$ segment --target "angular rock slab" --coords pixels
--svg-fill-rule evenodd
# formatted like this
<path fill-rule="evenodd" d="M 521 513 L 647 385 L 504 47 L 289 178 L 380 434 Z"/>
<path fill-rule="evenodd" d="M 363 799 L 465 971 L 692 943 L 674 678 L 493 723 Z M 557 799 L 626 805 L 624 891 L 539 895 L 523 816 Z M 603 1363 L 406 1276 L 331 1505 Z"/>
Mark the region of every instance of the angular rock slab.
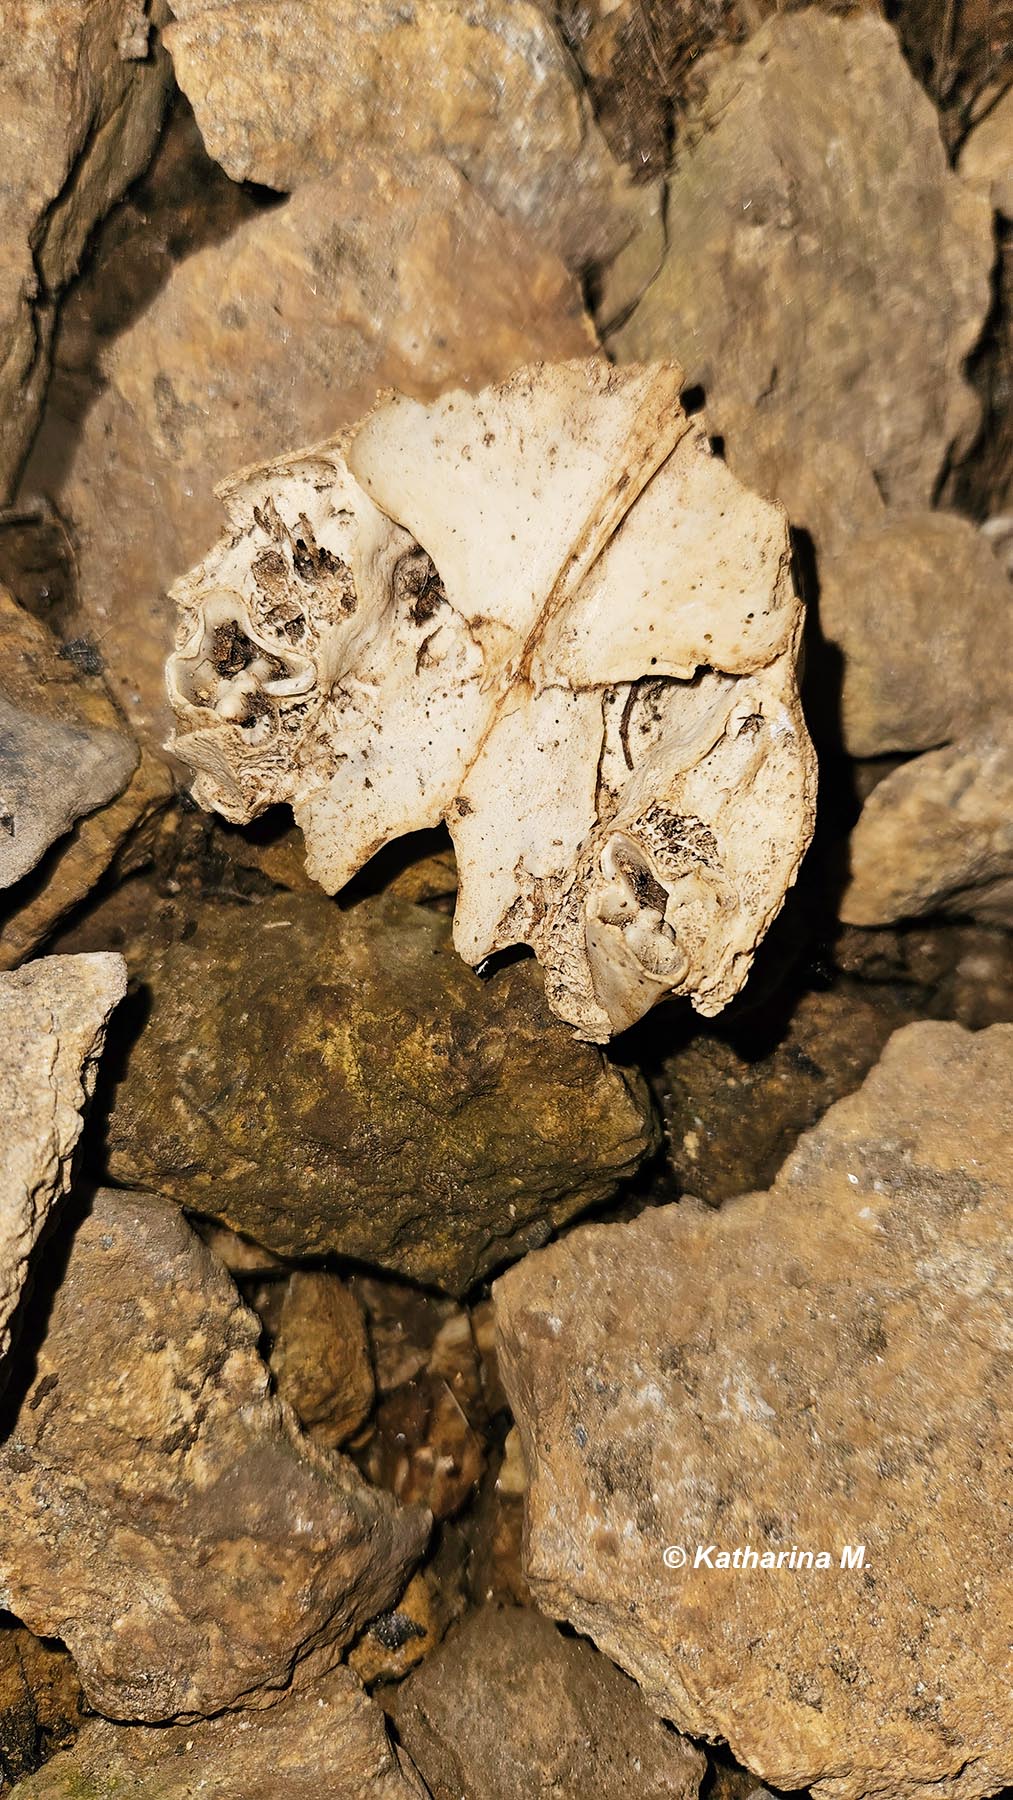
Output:
<path fill-rule="evenodd" d="M 82 1128 L 82 1112 L 93 1090 L 108 1018 L 126 990 L 126 967 L 119 954 L 46 957 L 15 973 L 0 974 L 0 1361 L 10 1346 L 10 1322 L 26 1278 L 33 1249 L 49 1215 L 70 1186 L 72 1157 Z"/>
<path fill-rule="evenodd" d="M 7 0 L 0 46 L 0 78 L 5 104 L 5 162 L 0 194 L 0 504 L 10 500 L 40 412 L 48 372 L 57 296 L 76 268 L 91 229 L 147 163 L 157 134 L 169 72 L 167 57 L 148 43 L 149 20 L 140 20 L 141 34 L 132 47 L 123 34 L 130 8 L 121 0 Z M 165 17 L 161 0 L 154 0 L 153 16 Z"/>
<path fill-rule="evenodd" d="M 0 1601 L 39 1634 L 59 1637 L 74 1654 L 89 1703 L 110 1717 L 154 1721 L 272 1698 L 257 1690 L 283 1685 L 300 1657 L 319 1646 L 340 1646 L 394 1599 L 428 1535 L 428 1516 L 366 1486 L 350 1463 L 302 1439 L 291 1411 L 270 1394 L 268 1372 L 257 1352 L 259 1321 L 244 1307 L 226 1273 L 172 1205 L 149 1196 L 102 1189 L 78 1229 L 38 1347 L 33 1377 L 0 1449 Z"/>
<path fill-rule="evenodd" d="M 323 896 L 283 895 L 249 908 L 204 906 L 196 934 L 185 943 L 152 951 L 146 972 L 153 1005 L 116 1097 L 109 1129 L 110 1168 L 118 1179 L 152 1187 L 196 1211 L 213 1215 L 287 1256 L 339 1252 L 460 1292 L 487 1269 L 525 1250 L 631 1172 L 655 1142 L 649 1102 L 639 1078 L 613 1067 L 550 1016 L 534 964 L 518 963 L 484 983 L 453 955 L 446 918 L 401 902 L 368 901 L 345 913 Z"/>
<path fill-rule="evenodd" d="M 208 150 L 232 177 L 291 191 L 380 145 L 413 154 L 443 154 L 496 210 L 530 227 L 574 268 L 606 258 L 631 233 L 643 194 L 611 158 L 583 95 L 580 76 L 544 8 L 527 0 L 477 0 L 465 10 L 444 0 L 417 0 L 409 12 L 391 0 L 267 0 L 176 0 L 174 21 L 165 34 L 180 85 L 191 101 Z"/>
<path fill-rule="evenodd" d="M 850 875 L 840 903 L 840 916 L 846 923 L 868 926 L 939 913 L 1013 927 L 1013 718 L 1003 709 L 951 744 L 922 754 L 892 771 L 871 791 L 849 840 Z"/>
<path fill-rule="evenodd" d="M 1013 710 L 1013 659 L 1002 651 L 1009 639 L 1013 588 L 982 532 L 964 518 L 942 512 L 886 513 L 878 528 L 861 533 L 820 564 L 819 631 L 839 657 L 840 727 L 845 750 L 857 757 L 926 750 L 948 742 L 980 721 L 983 712 L 998 706 Z"/>
<path fill-rule="evenodd" d="M 390 1705 L 400 1737 L 419 1768 L 435 1800 L 529 1800 L 532 1795 L 586 1795 L 597 1800 L 629 1800 L 635 1792 L 659 1800 L 695 1800 L 707 1763 L 699 1750 L 660 1723 L 634 1685 L 588 1643 L 565 1637 L 547 1620 L 529 1608 L 483 1606 L 435 1650 L 395 1693 Z"/>
<path fill-rule="evenodd" d="M 0 888 L 9 887 L 34 867 L 51 843 L 64 834 L 81 814 L 92 811 L 121 792 L 138 760 L 135 745 L 119 734 L 92 734 L 73 726 L 59 724 L 13 707 L 0 693 Z"/>
<path fill-rule="evenodd" d="M 950 446 L 968 444 L 976 422 L 976 401 L 961 371 L 989 312 L 993 240 L 989 204 L 950 171 L 934 108 L 907 67 L 893 29 L 871 11 L 835 19 L 814 9 L 771 17 L 739 51 L 702 58 L 695 71 L 702 95 L 681 120 L 667 207 L 669 253 L 662 272 L 610 343 L 621 361 L 676 355 L 706 395 L 708 427 L 723 436 L 731 467 L 752 487 L 783 500 L 794 523 L 808 528 L 820 552 L 881 515 L 883 497 L 892 505 L 928 506 Z"/>
<path fill-rule="evenodd" d="M 585 1632 L 641 1683 L 655 1708 L 688 1732 L 726 1738 L 739 1759 L 777 1788 L 811 1787 L 824 1800 L 912 1800 L 928 1794 L 974 1800 L 1013 1781 L 1013 1583 L 1008 1462 L 1013 1406 L 1009 1377 L 1013 1291 L 1013 1025 L 971 1034 L 952 1024 L 918 1023 L 896 1033 L 859 1093 L 838 1102 L 789 1158 L 773 1187 L 709 1211 L 693 1202 L 645 1212 L 630 1224 L 585 1227 L 513 1268 L 495 1286 L 500 1370 L 520 1428 L 529 1475 L 527 1573 L 539 1605 Z M 829 1553 L 831 1568 L 694 1568 L 697 1546 Z M 842 1546 L 865 1546 L 864 1568 L 840 1568 Z M 665 1548 L 688 1551 L 687 1567 L 666 1567 Z"/>
<path fill-rule="evenodd" d="M 165 592 L 221 530 L 214 485 L 243 465 L 326 435 L 355 419 L 389 385 L 428 399 L 446 387 L 499 379 L 533 356 L 555 358 L 585 354 L 594 342 L 576 280 L 522 228 L 501 219 L 450 165 L 436 156 L 414 159 L 363 152 L 334 173 L 179 264 L 152 305 L 112 348 L 104 363 L 109 385 L 90 411 L 60 501 L 74 529 L 81 597 L 73 629 L 100 641 L 114 691 L 132 725 L 153 748 L 160 748 L 171 722 L 164 686 L 164 660 L 172 646 L 175 615 Z"/>
<path fill-rule="evenodd" d="M 119 727 L 121 722 L 100 679 L 81 676 L 61 654 L 57 640 L 0 585 L 0 890 L 14 885 L 35 866 L 50 845 L 67 833 L 76 820 L 114 799 L 125 787 L 139 762 L 136 744 Z"/>
<path fill-rule="evenodd" d="M 269 1709 L 255 1715 L 231 1713 L 181 1726 L 153 1728 L 92 1719 L 85 1723 L 71 1748 L 51 1758 L 37 1773 L 16 1787 L 21 1800 L 117 1800 L 126 1794 L 141 1792 L 150 1800 L 189 1800 L 204 1794 L 222 1800 L 344 1800 L 421 1800 L 425 1790 L 407 1762 L 389 1743 L 382 1714 L 346 1668 L 336 1668 L 315 1687 L 296 1690 Z"/>

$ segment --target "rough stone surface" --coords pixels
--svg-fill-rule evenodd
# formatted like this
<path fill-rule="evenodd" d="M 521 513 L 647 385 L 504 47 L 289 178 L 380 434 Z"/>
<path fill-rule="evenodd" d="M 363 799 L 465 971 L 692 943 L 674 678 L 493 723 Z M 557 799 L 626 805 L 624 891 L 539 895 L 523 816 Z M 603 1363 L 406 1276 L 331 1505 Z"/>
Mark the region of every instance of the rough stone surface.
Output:
<path fill-rule="evenodd" d="M 997 649 L 1008 635 L 1013 608 L 1013 588 L 983 535 L 964 519 L 940 511 L 887 516 L 879 529 L 860 535 L 820 565 L 819 620 L 823 637 L 840 661 L 840 728 L 846 750 L 858 757 L 925 750 L 950 741 L 994 705 L 1013 706 L 1013 667 Z"/>
<path fill-rule="evenodd" d="M 138 767 L 119 796 L 78 821 L 70 833 L 55 844 L 41 864 L 6 897 L 11 909 L 0 906 L 0 969 L 13 968 L 26 959 L 114 865 L 119 866 L 139 832 L 161 813 L 174 794 L 171 774 L 163 760 L 142 749 Z"/>
<path fill-rule="evenodd" d="M 126 783 L 138 758 L 135 745 L 119 734 L 94 734 L 22 711 L 0 695 L 0 889 L 11 886 L 32 869 L 53 841 L 63 836 L 77 818 L 114 797 Z"/>
<path fill-rule="evenodd" d="M 646 1093 L 637 1078 L 610 1066 L 549 1015 L 535 966 L 518 962 L 483 983 L 453 955 L 447 919 L 401 902 L 368 901 L 344 914 L 324 897 L 287 894 L 248 908 L 205 906 L 187 943 L 153 951 L 146 973 L 153 1006 L 116 1097 L 110 1124 L 110 1168 L 119 1179 L 153 1187 L 197 1211 L 212 1214 L 285 1255 L 337 1251 L 458 1291 L 491 1267 L 529 1247 L 632 1171 L 654 1140 Z"/>
<path fill-rule="evenodd" d="M 79 1723 L 83 1698 L 72 1660 L 62 1647 L 44 1643 L 13 1622 L 0 1621 L 0 1792 L 7 1793 L 7 1784 L 31 1773 L 53 1748 L 70 1739 Z"/>
<path fill-rule="evenodd" d="M 0 82 L 5 99 L 5 157 L 0 189 L 0 504 L 10 500 L 42 406 L 59 292 L 74 273 L 92 227 L 148 162 L 161 117 L 168 67 L 161 51 L 126 60 L 118 48 L 124 10 L 123 0 L 13 0 L 5 7 L 0 55 Z M 165 16 L 158 0 L 154 12 Z"/>
<path fill-rule="evenodd" d="M 405 1759 L 391 1746 L 381 1713 L 348 1670 L 337 1667 L 316 1686 L 294 1691 L 269 1710 L 255 1714 L 231 1713 L 185 1725 L 154 1728 L 93 1719 L 85 1724 L 72 1748 L 54 1757 L 16 1790 L 22 1800 L 119 1800 L 126 1794 L 142 1793 L 150 1800 L 189 1800 L 206 1794 L 224 1800 L 337 1800 L 421 1800 L 425 1790 Z"/>
<path fill-rule="evenodd" d="M 703 1754 L 654 1717 L 635 1685 L 587 1643 L 563 1637 L 554 1625 L 530 1609 L 485 1607 L 470 1616 L 398 1690 L 391 1707 L 400 1736 L 436 1800 L 530 1800 L 533 1795 L 593 1795 L 596 1800 L 629 1800 L 648 1794 L 655 1800 L 694 1800 L 706 1766 Z"/>
<path fill-rule="evenodd" d="M 1009 1556 L 1010 1306 L 1013 1295 L 1013 1025 L 971 1034 L 952 1024 L 920 1023 L 896 1033 L 859 1093 L 840 1101 L 799 1144 L 773 1186 L 710 1211 L 692 1202 L 645 1212 L 630 1224 L 585 1227 L 513 1268 L 495 1286 L 501 1370 L 520 1428 L 529 1475 L 526 1570 L 539 1605 L 583 1630 L 640 1681 L 653 1705 L 687 1732 L 724 1736 L 739 1759 L 776 1788 L 812 1787 L 821 1800 L 986 1796 L 1013 1779 L 1013 1590 Z M 695 1567 L 697 1545 L 716 1552 L 827 1552 L 832 1567 Z M 842 1546 L 865 1545 L 864 1568 L 841 1568 Z M 665 1546 L 687 1550 L 688 1566 L 666 1567 Z"/>
<path fill-rule="evenodd" d="M 685 1045 L 664 1059 L 660 1082 L 669 1160 L 682 1189 L 711 1205 L 773 1180 L 801 1133 L 816 1123 L 834 1102 L 859 1087 L 895 1029 L 920 1015 L 916 1002 L 896 986 L 864 987 L 838 978 L 829 988 L 810 991 L 793 1000 L 787 1020 L 777 1005 L 753 1018 L 748 1015 L 725 1035 L 717 1031 L 696 1031 Z"/>
<path fill-rule="evenodd" d="M 20 1409 L 0 1449 L 0 1600 L 36 1632 L 60 1637 L 74 1655 L 89 1702 L 110 1717 L 154 1721 L 272 1698 L 299 1658 L 320 1646 L 337 1649 L 395 1597 L 427 1538 L 428 1516 L 367 1488 L 349 1462 L 306 1441 L 289 1409 L 270 1395 L 268 1371 L 257 1353 L 258 1321 L 245 1309 L 227 1275 L 172 1205 L 149 1196 L 102 1190 L 74 1235 L 63 1279 L 54 1294 Z"/>
<path fill-rule="evenodd" d="M 961 370 L 987 315 L 993 246 L 990 208 L 949 170 L 935 109 L 907 68 L 893 29 L 871 11 L 837 19 L 812 10 L 770 18 L 739 51 L 702 58 L 695 71 L 703 94 L 681 119 L 666 211 L 670 250 L 664 269 L 611 344 L 622 360 L 676 355 L 706 394 L 708 428 L 722 436 L 731 466 L 751 487 L 784 500 L 794 524 L 807 528 L 821 552 L 881 516 L 883 501 L 911 508 L 929 506 L 949 448 L 967 444 L 976 422 L 976 403 Z"/>
<path fill-rule="evenodd" d="M 392 395 L 342 436 L 245 474 L 223 490 L 228 532 L 174 591 L 181 619 L 166 677 L 179 728 L 171 746 L 195 771 L 194 798 L 240 824 L 279 802 L 290 803 L 306 838 L 310 873 L 333 894 L 398 837 L 446 823 L 460 872 L 453 942 L 470 964 L 528 943 L 545 970 L 548 1005 L 586 1038 L 600 1043 L 631 1025 L 666 993 L 685 995 L 711 1017 L 743 987 L 756 949 L 794 880 L 814 827 L 815 765 L 799 701 L 795 667 L 802 624 L 784 512 L 741 488 L 679 401 L 683 371 L 671 362 L 618 372 L 598 358 L 529 367 L 475 395 L 457 389 L 430 406 Z"/>
<path fill-rule="evenodd" d="M 886 775 L 871 792 L 849 840 L 850 877 L 839 907 L 842 920 L 855 925 L 875 925 L 932 913 L 974 917 L 994 924 L 1013 925 L 1013 719 L 1005 710 L 991 717 L 947 747 L 925 753 Z"/>
<path fill-rule="evenodd" d="M 172 643 L 175 614 L 164 593 L 221 529 L 214 485 L 243 465 L 326 435 L 358 416 L 388 385 L 427 398 L 454 384 L 501 378 L 530 357 L 584 354 L 593 341 L 576 281 L 522 229 L 500 219 L 447 163 L 437 158 L 410 160 L 362 152 L 327 179 L 243 225 L 226 243 L 199 251 L 179 266 L 149 309 L 121 338 L 106 359 L 107 389 L 89 413 L 59 502 L 74 524 L 81 600 L 70 629 L 99 639 L 115 691 L 134 727 L 159 748 L 171 721 L 164 690 L 164 661 Z"/>
<path fill-rule="evenodd" d="M 1009 217 L 1013 217 L 1013 87 L 1010 87 L 969 133 L 961 150 L 958 165 L 959 174 L 972 186 L 985 195 L 993 209 Z"/>
<path fill-rule="evenodd" d="M 289 192 L 380 144 L 412 154 L 443 154 L 497 210 L 535 228 L 541 240 L 576 267 L 607 258 L 632 228 L 639 194 L 610 156 L 582 93 L 579 74 L 544 9 L 528 0 L 478 0 L 465 11 L 442 0 L 417 0 L 409 15 L 392 0 L 379 0 L 366 9 L 349 0 L 180 0 L 166 38 L 181 87 L 191 100 L 208 149 L 235 180 L 251 179 Z"/>
<path fill-rule="evenodd" d="M 107 803 L 122 791 L 138 764 L 137 746 L 119 727 L 119 719 L 100 680 L 82 675 L 60 653 L 57 641 L 0 586 L 0 889 L 10 888 L 32 870 L 49 846 L 68 831 L 76 819 Z"/>
<path fill-rule="evenodd" d="M 301 1422 L 318 1443 L 336 1447 L 355 1431 L 369 1412 L 374 1398 L 374 1381 L 363 1311 L 351 1290 L 338 1276 L 321 1271 L 292 1273 L 288 1281 L 270 1361 L 279 1394 L 290 1404 Z"/>
<path fill-rule="evenodd" d="M 0 1359 L 9 1350 L 11 1318 L 23 1286 L 33 1249 L 50 1213 L 69 1188 L 73 1155 L 81 1130 L 83 1109 L 92 1092 L 108 1019 L 126 989 L 126 972 L 122 958 L 113 954 L 45 958 L 20 971 L 0 975 L 0 1342 Z"/>

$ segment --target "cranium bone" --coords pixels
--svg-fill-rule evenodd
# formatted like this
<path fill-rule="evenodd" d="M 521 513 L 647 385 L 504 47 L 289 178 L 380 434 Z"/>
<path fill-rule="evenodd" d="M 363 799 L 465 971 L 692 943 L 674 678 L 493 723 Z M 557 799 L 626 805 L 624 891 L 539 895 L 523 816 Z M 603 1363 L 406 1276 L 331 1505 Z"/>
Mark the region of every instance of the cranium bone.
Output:
<path fill-rule="evenodd" d="M 801 620 L 783 511 L 744 490 L 678 403 L 682 372 L 672 363 L 620 370 L 596 360 L 530 368 L 481 393 L 454 392 L 429 405 L 389 396 L 358 426 L 320 446 L 245 473 L 221 489 L 230 531 L 174 590 L 181 621 L 167 679 L 180 730 L 171 748 L 196 771 L 195 798 L 240 823 L 277 801 L 290 801 L 306 837 L 308 872 L 333 893 L 392 838 L 447 821 L 460 865 L 454 943 L 471 964 L 515 943 L 530 943 L 544 967 L 549 1004 L 585 1038 L 604 1042 L 669 992 L 688 995 L 699 1012 L 712 1016 L 742 987 L 757 943 L 780 907 L 812 834 L 815 774 L 794 675 Z"/>

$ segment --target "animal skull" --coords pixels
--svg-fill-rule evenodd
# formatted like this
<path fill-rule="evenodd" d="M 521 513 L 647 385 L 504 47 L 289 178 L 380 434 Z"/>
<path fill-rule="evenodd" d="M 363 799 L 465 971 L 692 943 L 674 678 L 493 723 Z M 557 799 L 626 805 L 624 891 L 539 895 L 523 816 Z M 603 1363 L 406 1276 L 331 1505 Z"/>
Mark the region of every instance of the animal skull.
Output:
<path fill-rule="evenodd" d="M 309 874 L 334 893 L 381 847 L 401 834 L 447 821 L 461 875 L 453 936 L 470 964 L 511 945 L 529 943 L 544 966 L 549 1004 L 587 1039 L 605 1042 L 669 992 L 688 995 L 701 1014 L 716 1014 L 744 983 L 756 945 L 780 908 L 811 837 L 816 772 L 797 694 L 795 666 L 801 620 L 783 511 L 744 490 L 679 403 L 682 372 L 673 364 L 617 369 L 596 360 L 530 368 L 479 394 L 456 391 L 429 405 L 389 396 L 359 425 L 321 446 L 244 473 L 221 489 L 230 530 L 174 592 L 181 620 L 167 681 L 180 728 L 171 748 L 196 771 L 195 798 L 237 823 L 288 800 L 306 836 Z"/>

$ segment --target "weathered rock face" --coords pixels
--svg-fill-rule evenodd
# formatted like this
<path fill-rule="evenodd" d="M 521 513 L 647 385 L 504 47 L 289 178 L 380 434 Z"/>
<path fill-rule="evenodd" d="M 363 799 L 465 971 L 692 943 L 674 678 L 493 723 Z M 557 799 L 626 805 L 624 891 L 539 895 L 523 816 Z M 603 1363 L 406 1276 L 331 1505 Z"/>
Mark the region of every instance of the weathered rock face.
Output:
<path fill-rule="evenodd" d="M 819 617 L 822 634 L 840 657 L 840 726 L 846 750 L 856 757 L 925 750 L 950 741 L 992 706 L 1013 704 L 1013 669 L 998 649 L 1009 629 L 1013 589 L 984 536 L 964 519 L 944 512 L 886 515 L 881 527 L 860 535 L 820 565 Z"/>
<path fill-rule="evenodd" d="M 635 1794 L 693 1800 L 706 1766 L 703 1754 L 655 1718 L 637 1688 L 588 1643 L 562 1637 L 554 1625 L 530 1609 L 485 1607 L 470 1616 L 399 1689 L 390 1706 L 401 1737 L 436 1800 L 529 1800 L 532 1795 L 592 1794 L 596 1800 L 623 1800 Z"/>
<path fill-rule="evenodd" d="M 958 165 L 959 174 L 973 187 L 984 194 L 993 208 L 1008 217 L 1013 217 L 1013 90 L 1007 90 L 968 135 L 961 150 Z"/>
<path fill-rule="evenodd" d="M 337 1251 L 458 1291 L 482 1272 L 529 1247 L 633 1170 L 654 1139 L 647 1097 L 638 1079 L 610 1066 L 549 1015 L 535 966 L 519 962 L 483 983 L 451 951 L 449 920 L 399 902 L 366 902 L 345 914 L 325 898 L 290 894 L 249 908 L 205 907 L 193 938 L 152 955 L 147 973 L 153 1007 L 116 1097 L 110 1128 L 110 1167 L 118 1179 L 146 1184 L 196 1210 L 214 1215 L 286 1255 Z"/>
<path fill-rule="evenodd" d="M 849 840 L 850 877 L 839 908 L 843 921 L 858 925 L 872 925 L 939 912 L 1013 926 L 1013 724 L 1007 710 L 994 715 L 947 747 L 925 753 L 888 774 L 871 792 Z"/>
<path fill-rule="evenodd" d="M 93 811 L 123 788 L 137 760 L 136 746 L 118 734 L 95 734 L 20 710 L 0 694 L 0 853 L 0 887 L 9 887 L 32 869 L 53 841 L 62 836 L 82 813 Z"/>
<path fill-rule="evenodd" d="M 120 721 L 100 680 L 76 673 L 46 629 L 17 606 L 5 588 L 0 587 L 0 889 L 9 887 L 30 872 L 49 846 L 69 830 L 76 819 L 113 799 L 124 788 L 138 764 L 137 746 L 119 727 Z"/>
<path fill-rule="evenodd" d="M 5 8 L 0 74 L 5 100 L 5 162 L 0 197 L 0 497 L 0 504 L 10 500 L 42 406 L 58 293 L 74 273 L 91 229 L 149 160 L 160 120 L 168 71 L 167 58 L 149 46 L 146 27 L 135 51 L 122 40 L 126 9 L 120 0 L 14 0 Z M 156 0 L 155 17 L 165 16 Z"/>
<path fill-rule="evenodd" d="M 892 29 L 872 12 L 834 19 L 813 10 L 770 18 L 740 50 L 700 61 L 695 72 L 706 91 L 680 122 L 676 162 L 668 193 L 666 266 L 611 344 L 623 361 L 675 354 L 706 393 L 708 427 L 723 436 L 731 467 L 752 486 L 783 499 L 795 524 L 808 528 L 820 552 L 881 515 L 883 501 L 910 508 L 929 506 L 947 450 L 968 441 L 977 407 L 960 371 L 988 311 L 992 234 L 989 205 L 949 171 L 935 111 L 907 68 Z"/>
<path fill-rule="evenodd" d="M 112 866 L 120 867 L 136 844 L 137 834 L 153 823 L 167 806 L 173 794 L 172 776 L 164 761 L 143 749 L 137 769 L 120 795 L 78 821 L 72 831 L 52 847 L 42 866 L 8 895 L 12 910 L 0 909 L 0 969 L 13 968 L 26 959 L 53 932 L 65 915 L 89 894 Z"/>
<path fill-rule="evenodd" d="M 1011 1428 L 1008 1368 L 1013 1236 L 1013 1026 L 973 1034 L 932 1022 L 898 1031 L 859 1093 L 839 1102 L 801 1142 L 770 1190 L 731 1201 L 715 1213 L 690 1203 L 645 1212 L 630 1224 L 586 1228 L 513 1268 L 495 1286 L 501 1370 L 520 1427 L 529 1471 L 528 1576 L 539 1604 L 585 1632 L 640 1681 L 653 1705 L 687 1731 L 726 1737 L 737 1757 L 777 1788 L 811 1787 L 827 1800 L 945 1795 L 967 1800 L 1001 1789 L 1013 1776 L 1008 1496 L 1003 1471 Z M 696 1567 L 698 1545 L 716 1551 L 827 1552 L 831 1567 Z M 864 1568 L 840 1567 L 843 1545 L 865 1545 Z M 685 1548 L 687 1567 L 665 1567 L 665 1546 Z"/>
<path fill-rule="evenodd" d="M 306 838 L 310 874 L 337 893 L 376 852 L 407 833 L 447 824 L 461 879 L 454 919 L 454 945 L 474 967 L 496 952 L 528 943 L 544 967 L 549 1007 L 595 1043 L 627 1028 L 667 993 L 685 995 L 707 1017 L 720 1011 L 744 984 L 756 947 L 792 885 L 812 833 L 816 770 L 798 698 L 796 660 L 802 622 L 784 513 L 741 488 L 678 402 L 683 371 L 671 362 L 620 372 L 595 359 L 531 367 L 473 396 L 458 389 L 429 406 L 390 396 L 345 435 L 245 474 L 224 490 L 228 532 L 174 590 L 181 621 L 166 676 L 179 728 L 171 746 L 196 772 L 194 798 L 237 824 L 278 802 L 290 803 Z"/>
<path fill-rule="evenodd" d="M 164 592 L 218 534 L 221 517 L 213 486 L 244 464 L 322 437 L 357 417 L 386 386 L 428 398 L 448 386 L 500 378 L 532 356 L 554 358 L 585 353 L 593 341 L 576 281 L 521 228 L 502 220 L 446 162 L 435 157 L 413 160 L 363 151 L 332 175 L 243 226 L 226 243 L 200 251 L 180 265 L 145 315 L 125 333 L 107 359 L 108 387 L 89 414 L 60 502 L 74 523 L 81 599 L 73 629 L 99 639 L 114 689 L 132 723 L 153 746 L 161 746 L 171 721 L 164 690 L 164 662 L 172 643 L 176 615 Z"/>
<path fill-rule="evenodd" d="M 293 1691 L 274 1707 L 253 1716 L 235 1712 L 185 1725 L 156 1728 L 93 1719 L 86 1723 L 71 1748 L 54 1757 L 16 1790 L 26 1800 L 118 1800 L 124 1793 L 141 1792 L 151 1800 L 187 1800 L 204 1792 L 225 1800 L 321 1800 L 324 1795 L 349 1800 L 421 1800 L 425 1790 L 408 1763 L 390 1744 L 380 1710 L 368 1699 L 353 1674 L 337 1667 L 315 1686 Z"/>
<path fill-rule="evenodd" d="M 89 658 L 63 646 L 0 586 L 0 710 L 8 725 L 0 744 L 0 887 L 10 887 L 0 898 L 0 969 L 14 967 L 34 950 L 63 915 L 79 902 L 105 872 L 130 834 L 168 800 L 172 784 L 163 762 L 144 752 L 127 736 L 102 680 L 89 670 Z M 42 869 L 37 859 L 49 848 Z"/>
<path fill-rule="evenodd" d="M 370 1410 L 374 1396 L 374 1382 L 363 1311 L 349 1287 L 336 1276 L 322 1271 L 293 1273 L 288 1280 L 270 1361 L 279 1394 L 290 1404 L 303 1425 L 316 1442 L 335 1448 L 354 1432 Z"/>
<path fill-rule="evenodd" d="M 829 989 L 805 992 L 792 1007 L 787 1023 L 775 1018 L 744 1019 L 727 1035 L 697 1031 L 684 1046 L 664 1059 L 661 1074 L 662 1101 L 669 1160 L 683 1190 L 713 1205 L 760 1183 L 772 1182 L 793 1145 L 837 1100 L 859 1087 L 895 1029 L 921 1015 L 914 999 L 894 986 L 868 987 L 838 979 Z"/>
<path fill-rule="evenodd" d="M 498 211 L 536 229 L 541 240 L 576 267 L 607 257 L 632 229 L 637 197 L 627 176 L 611 159 L 581 91 L 579 75 L 544 9 L 526 0 L 479 0 L 464 13 L 437 0 L 418 0 L 409 16 L 391 0 L 363 9 L 352 0 L 179 0 L 166 39 L 181 87 L 191 100 L 208 149 L 235 180 L 252 179 L 287 192 L 354 159 L 375 143 L 412 154 L 443 154 Z"/>
<path fill-rule="evenodd" d="M 19 1413 L 0 1449 L 0 1599 L 34 1630 L 63 1639 L 75 1657 L 89 1703 L 112 1717 L 154 1721 L 273 1697 L 257 1690 L 282 1686 L 299 1658 L 319 1646 L 340 1646 L 394 1598 L 427 1538 L 428 1516 L 367 1488 L 350 1463 L 304 1440 L 290 1411 L 270 1395 L 268 1372 L 257 1353 L 258 1322 L 240 1301 L 228 1277 L 172 1205 L 148 1196 L 102 1190 L 76 1233 Z"/>
<path fill-rule="evenodd" d="M 121 957 L 111 954 L 48 957 L 19 972 L 0 975 L 0 1360 L 5 1356 L 10 1344 L 10 1321 L 27 1274 L 32 1251 L 50 1213 L 69 1188 L 72 1158 L 81 1130 L 83 1109 L 92 1092 L 109 1016 L 125 991 L 127 974 Z"/>
<path fill-rule="evenodd" d="M 0 1623 L 0 1791 L 7 1793 L 7 1784 L 31 1773 L 49 1750 L 70 1739 L 79 1723 L 83 1698 L 71 1658 L 61 1647 L 44 1643 L 14 1623 Z"/>

